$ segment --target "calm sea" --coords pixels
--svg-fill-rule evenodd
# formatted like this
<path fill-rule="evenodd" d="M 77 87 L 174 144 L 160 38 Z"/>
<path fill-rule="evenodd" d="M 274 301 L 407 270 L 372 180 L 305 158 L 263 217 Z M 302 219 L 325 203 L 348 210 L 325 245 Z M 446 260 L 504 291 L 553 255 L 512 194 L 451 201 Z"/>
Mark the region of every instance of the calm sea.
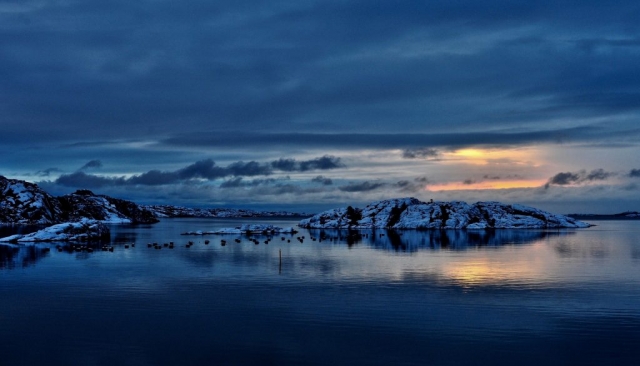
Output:
<path fill-rule="evenodd" d="M 502 230 L 491 232 L 453 231 L 409 232 L 363 232 L 362 239 L 347 232 L 304 230 L 293 236 L 278 236 L 257 245 L 240 236 L 184 237 L 181 232 L 235 226 L 244 223 L 268 223 L 293 227 L 296 221 L 232 219 L 167 219 L 153 226 L 112 226 L 113 252 L 58 252 L 54 245 L 22 246 L 16 249 L 0 245 L 0 365 L 338 365 L 640 365 L 640 221 L 596 221 L 597 227 L 579 230 Z M 176 249 L 149 249 L 147 242 L 163 243 L 176 241 Z M 135 248 L 124 249 L 125 243 L 136 242 Z M 184 247 L 189 239 L 196 243 L 190 248 Z M 302 244 L 294 236 L 306 236 Z"/>

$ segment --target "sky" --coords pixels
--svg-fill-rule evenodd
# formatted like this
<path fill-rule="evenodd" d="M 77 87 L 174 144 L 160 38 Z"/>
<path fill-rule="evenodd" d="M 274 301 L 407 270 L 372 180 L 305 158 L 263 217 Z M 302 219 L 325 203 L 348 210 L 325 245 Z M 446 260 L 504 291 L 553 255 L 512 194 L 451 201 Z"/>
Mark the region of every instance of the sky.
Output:
<path fill-rule="evenodd" d="M 640 1 L 522 1 L 287 1 L 49 0 L 0 0 L 0 175 L 34 182 L 55 196 L 83 189 L 149 204 L 170 204 L 198 207 L 233 207 L 313 212 L 348 205 L 361 206 L 374 200 L 410 196 L 425 200 L 499 201 L 525 204 L 558 213 L 613 213 L 640 208 Z"/>

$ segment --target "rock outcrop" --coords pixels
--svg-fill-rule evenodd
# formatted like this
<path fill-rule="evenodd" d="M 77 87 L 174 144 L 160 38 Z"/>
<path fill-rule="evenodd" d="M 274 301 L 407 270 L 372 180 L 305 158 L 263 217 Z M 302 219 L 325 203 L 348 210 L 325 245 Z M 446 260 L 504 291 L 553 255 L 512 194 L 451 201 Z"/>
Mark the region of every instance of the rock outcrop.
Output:
<path fill-rule="evenodd" d="M 88 190 L 79 190 L 74 193 L 58 197 L 59 202 L 63 208 L 61 219 L 64 221 L 76 221 L 84 218 L 88 218 L 101 221 L 107 223 L 154 223 L 159 221 L 153 212 L 133 202 L 115 198 L 104 195 L 96 195 L 92 192 Z"/>
<path fill-rule="evenodd" d="M 497 202 L 479 202 L 472 205 L 460 201 L 444 202 L 432 202 L 426 203 L 414 198 L 400 198 L 374 202 L 361 209 L 349 207 L 330 210 L 300 221 L 299 226 L 304 228 L 359 229 L 385 228 L 396 229 L 508 229 L 531 228 L 585 228 L 591 225 L 566 216 L 553 214 L 534 208 L 516 204 L 509 205 Z"/>
<path fill-rule="evenodd" d="M 0 224 L 26 224 L 47 225 L 78 221 L 84 219 L 98 220 L 107 223 L 154 223 L 159 221 L 153 212 L 132 202 L 103 195 L 96 195 L 87 190 L 80 190 L 70 194 L 58 197 L 53 196 L 44 191 L 35 184 L 15 179 L 10 179 L 0 176 Z"/>
<path fill-rule="evenodd" d="M 0 223 L 21 224 L 51 224 L 61 222 L 60 217 L 62 210 L 57 199 L 41 189 L 36 184 L 14 179 L 10 179 L 0 176 Z"/>

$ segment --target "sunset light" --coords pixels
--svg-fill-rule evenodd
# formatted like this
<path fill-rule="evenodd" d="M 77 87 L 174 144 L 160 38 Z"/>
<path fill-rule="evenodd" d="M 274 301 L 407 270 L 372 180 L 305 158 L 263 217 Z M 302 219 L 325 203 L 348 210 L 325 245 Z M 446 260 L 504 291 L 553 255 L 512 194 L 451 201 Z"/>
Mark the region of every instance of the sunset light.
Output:
<path fill-rule="evenodd" d="M 640 1 L 370 1 L 354 0 L 208 1 L 0 0 L 0 310 L 0 365 L 309 365 L 640 366 L 640 76 Z"/>
<path fill-rule="evenodd" d="M 536 162 L 537 151 L 531 148 L 509 149 L 490 149 L 468 148 L 442 153 L 442 160 L 448 163 L 460 163 L 476 165 L 502 165 L 506 164 L 523 165 L 531 165 L 536 166 L 541 163 Z"/>
<path fill-rule="evenodd" d="M 534 188 L 543 186 L 546 182 L 546 180 L 541 180 L 503 180 L 491 181 L 469 182 L 456 182 L 430 185 L 425 188 L 429 191 L 444 191 L 467 190 L 479 190 L 502 189 L 529 188 Z"/>

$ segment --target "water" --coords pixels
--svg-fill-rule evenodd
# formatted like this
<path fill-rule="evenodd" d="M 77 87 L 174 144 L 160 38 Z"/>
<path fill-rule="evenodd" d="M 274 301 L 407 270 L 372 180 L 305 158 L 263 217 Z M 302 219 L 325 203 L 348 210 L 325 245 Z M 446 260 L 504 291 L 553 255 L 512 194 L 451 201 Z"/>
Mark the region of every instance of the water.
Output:
<path fill-rule="evenodd" d="M 580 230 L 504 230 L 486 234 L 460 231 L 395 233 L 378 230 L 359 240 L 345 232 L 325 231 L 323 235 L 336 240 L 312 241 L 321 231 L 300 230 L 304 244 L 285 234 L 291 244 L 276 237 L 268 244 L 234 243 L 235 236 L 223 237 L 229 244 L 220 246 L 221 236 L 185 237 L 179 233 L 191 230 L 208 230 L 254 222 L 293 226 L 293 221 L 234 219 L 168 219 L 152 226 L 112 226 L 113 252 L 58 252 L 53 245 L 22 246 L 17 250 L 0 245 L 0 365 L 182 365 L 259 364 L 344 365 L 363 364 L 386 365 L 639 365 L 640 357 L 640 221 L 598 221 L 596 227 Z M 147 249 L 146 242 L 177 242 L 176 249 Z M 124 249 L 124 242 L 137 242 L 136 248 Z M 192 248 L 183 247 L 189 239 L 196 243 Z"/>

